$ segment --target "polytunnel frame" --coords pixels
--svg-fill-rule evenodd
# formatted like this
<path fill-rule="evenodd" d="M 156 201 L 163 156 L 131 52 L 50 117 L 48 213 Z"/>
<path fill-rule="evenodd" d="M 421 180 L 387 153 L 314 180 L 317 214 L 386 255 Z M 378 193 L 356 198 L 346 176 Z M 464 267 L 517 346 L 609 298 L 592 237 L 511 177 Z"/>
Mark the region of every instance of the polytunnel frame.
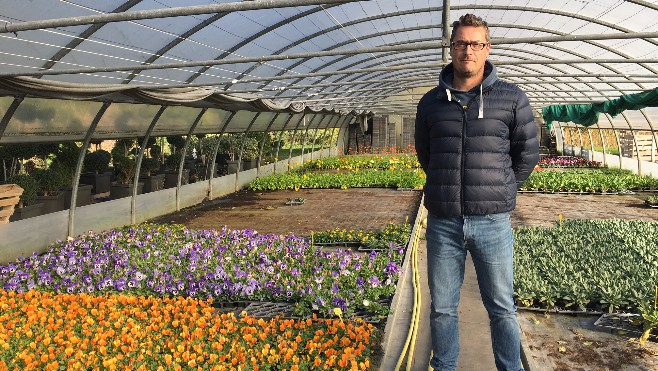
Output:
<path fill-rule="evenodd" d="M 595 43 L 594 40 L 612 39 L 619 38 L 643 38 L 648 42 L 658 45 L 656 41 L 645 39 L 648 38 L 654 38 L 658 33 L 646 33 L 630 32 L 626 29 L 617 25 L 599 21 L 593 18 L 580 16 L 569 13 L 532 7 L 496 6 L 492 5 L 490 6 L 478 6 L 478 9 L 501 9 L 553 14 L 573 18 L 577 18 L 613 29 L 625 31 L 625 34 L 608 34 L 586 35 L 578 35 L 574 37 L 566 35 L 524 38 L 492 40 L 495 44 L 518 43 L 534 43 L 548 48 L 552 48 L 576 55 L 576 51 L 562 48 L 556 45 L 546 45 L 540 40 L 549 41 L 567 41 L 580 40 L 594 45 L 610 52 L 616 53 L 627 58 L 622 60 L 616 59 L 610 59 L 590 60 L 586 59 L 556 60 L 553 62 L 547 60 L 541 61 L 534 61 L 534 63 L 513 63 L 509 61 L 500 61 L 495 64 L 505 66 L 512 66 L 517 65 L 523 67 L 518 70 L 524 72 L 523 68 L 532 69 L 527 67 L 522 66 L 526 64 L 535 64 L 547 67 L 551 64 L 566 64 L 571 67 L 580 69 L 586 71 L 578 65 L 586 63 L 595 63 L 612 71 L 619 72 L 607 65 L 607 63 L 634 63 L 650 71 L 657 72 L 645 63 L 653 62 L 653 60 L 633 60 L 622 53 L 599 43 Z M 352 100 L 357 99 L 361 101 L 356 104 L 363 104 L 363 99 L 372 98 L 377 98 L 381 96 L 391 96 L 386 94 L 372 94 L 373 90 L 393 91 L 405 89 L 403 86 L 396 86 L 404 81 L 399 78 L 387 77 L 390 75 L 400 75 L 400 71 L 409 72 L 401 68 L 389 69 L 365 68 L 350 70 L 344 70 L 345 67 L 338 71 L 324 72 L 319 72 L 323 69 L 331 65 L 356 54 L 366 54 L 373 51 L 363 51 L 359 53 L 354 52 L 347 55 L 347 51 L 333 51 L 334 55 L 343 55 L 343 58 L 337 58 L 328 63 L 317 68 L 315 73 L 304 75 L 309 77 L 322 76 L 321 81 L 329 79 L 330 76 L 341 75 L 343 76 L 329 83 L 324 83 L 307 85 L 307 90 L 321 86 L 330 86 L 337 87 L 330 91 L 322 91 L 313 95 L 329 95 L 340 94 L 337 90 L 339 86 L 344 86 L 349 83 L 356 85 L 363 84 L 363 87 L 360 92 L 354 91 L 349 93 Z M 450 7 L 448 1 L 445 1 L 443 7 L 430 7 L 421 11 L 442 11 L 443 17 L 442 27 L 443 31 L 443 40 L 439 43 L 426 43 L 422 45 L 415 45 L 405 48 L 401 46 L 392 45 L 389 50 L 392 52 L 387 55 L 394 57 L 399 56 L 399 51 L 407 51 L 420 50 L 420 48 L 426 48 L 430 45 L 441 47 L 443 51 L 442 55 L 443 59 L 443 63 L 432 63 L 416 66 L 419 70 L 439 67 L 447 63 L 446 47 L 447 45 L 446 40 L 449 36 L 448 29 L 448 14 L 450 10 L 473 9 L 473 6 L 462 6 Z M 252 35 L 240 43 L 236 44 L 226 52 L 216 58 L 219 64 L 230 63 L 226 60 L 222 61 L 223 57 L 229 55 L 232 51 L 236 51 L 248 43 L 292 20 L 302 18 L 309 14 L 325 9 L 320 4 L 320 6 L 281 20 Z M 584 88 L 576 89 L 567 93 L 571 95 L 596 91 L 600 93 L 602 90 L 596 89 L 590 84 L 605 83 L 611 85 L 616 82 L 623 83 L 632 83 L 640 86 L 644 82 L 655 82 L 655 80 L 647 79 L 648 80 L 634 79 L 632 75 L 619 73 L 617 74 L 609 74 L 611 76 L 620 76 L 625 77 L 625 80 L 602 80 L 603 76 L 607 74 L 583 74 L 583 77 L 598 77 L 600 81 L 583 81 L 580 79 L 570 81 L 574 83 L 582 83 L 592 88 L 589 90 Z M 20 104 L 24 97 L 20 96 L 16 96 L 10 106 L 5 115 L 0 122 L 0 139 L 9 122 L 11 117 Z M 526 80 L 529 75 L 519 73 L 521 81 L 515 81 L 516 84 L 522 85 L 526 85 L 534 83 L 555 86 L 566 83 L 569 87 L 569 81 L 559 80 L 550 81 L 540 80 L 536 82 Z M 263 90 L 272 81 L 292 79 L 297 78 L 299 82 L 306 78 L 299 75 L 291 76 L 284 76 L 281 71 L 276 78 L 246 79 L 238 82 L 253 81 L 268 81 L 268 83 L 262 86 Z M 373 17 L 367 17 L 354 21 L 354 24 L 361 22 L 371 21 L 374 18 L 386 18 L 397 16 L 401 13 L 409 14 L 416 13 L 416 8 L 408 11 L 387 13 Z M 420 29 L 431 28 L 430 26 L 420 26 L 416 27 L 411 27 L 375 33 L 371 37 L 375 37 L 379 34 L 387 34 L 401 32 L 407 32 Z M 105 23 L 101 23 L 89 27 L 82 33 L 77 41 L 82 42 L 85 38 L 90 36 L 98 29 L 102 27 Z M 198 30 L 213 22 L 210 20 L 215 18 L 211 17 L 190 28 L 184 35 L 192 35 Z M 120 10 L 129 8 L 140 2 L 139 0 L 131 0 L 122 4 L 114 10 L 115 14 L 122 14 Z M 323 52 L 307 53 L 307 57 L 298 62 L 296 65 L 302 64 L 314 57 L 321 56 L 328 56 L 332 54 Z M 545 103 L 551 100 L 557 102 L 567 102 L 567 97 L 537 97 Z M 320 2 L 309 0 L 300 0 L 298 1 L 288 1 L 287 4 L 308 4 L 312 3 L 323 4 L 329 3 L 329 0 Z M 353 62 L 350 66 L 354 66 L 365 63 L 370 60 L 379 59 L 383 56 L 371 57 L 367 56 L 359 60 Z M 658 139 L 655 131 L 646 112 L 641 111 L 647 120 L 652 131 L 654 143 L 658 144 Z M 311 38 L 302 38 L 281 49 L 287 50 L 306 41 Z M 629 2 L 653 9 L 658 9 L 655 5 L 647 3 L 643 1 L 629 1 Z M 169 50 L 175 46 L 179 37 L 159 50 L 159 52 Z M 353 39 L 345 42 L 339 43 L 326 49 L 333 49 L 353 43 Z M 123 84 L 130 82 L 137 74 L 136 72 L 145 70 L 148 68 L 140 69 L 135 68 L 129 78 Z M 559 31 L 542 28 L 535 28 L 539 31 L 556 34 L 559 34 Z M 379 76 L 388 76 L 384 79 L 372 80 L 371 78 L 375 72 L 379 72 Z M 321 31 L 317 34 L 325 34 L 339 28 L 334 26 Z M 608 117 L 611 126 L 617 138 L 618 146 L 620 141 L 612 120 Z M 628 124 L 635 141 L 635 134 L 631 124 L 627 117 L 623 116 Z M 397 111 L 406 106 L 395 102 L 387 102 L 391 105 L 397 105 Z M 5 32 L 14 29 L 20 29 L 13 27 L 21 25 L 10 25 L 5 27 Z M 290 113 L 290 118 L 286 122 L 281 129 L 282 134 L 287 125 L 294 115 Z M 283 90 L 280 89 L 275 95 L 285 99 L 288 96 L 282 96 Z M 276 60 L 290 57 L 285 55 L 280 55 L 270 60 Z M 550 90 L 531 90 L 528 92 L 535 92 L 542 93 L 550 92 Z M 154 61 L 157 59 L 156 52 L 147 60 Z M 181 174 L 179 173 L 177 190 L 181 187 Z M 140 148 L 140 161 L 143 154 L 144 148 L 144 142 Z M 351 1 L 331 1 L 337 5 Z M 262 63 L 256 63 L 250 68 L 257 69 Z M 500 50 L 516 51 L 512 48 L 496 48 Z M 490 24 L 491 27 L 505 27 L 505 25 Z M 279 114 L 277 114 L 273 120 L 269 123 L 268 128 L 269 129 Z M 58 60 L 52 60 L 53 64 L 49 65 L 44 65 L 44 67 L 50 67 L 55 64 Z M 386 47 L 380 47 L 372 50 L 384 51 Z M 203 71 L 198 71 L 194 76 L 199 76 L 203 75 Z M 390 83 L 394 86 L 383 87 L 382 84 Z M 508 54 L 502 54 L 502 56 L 513 56 L 517 58 L 522 57 Z M 215 14 L 217 20 L 225 14 Z M 310 123 L 304 133 L 305 138 L 310 127 Z M 365 81 L 356 83 L 354 81 L 359 78 Z M 136 190 L 136 186 L 133 189 L 133 202 Z M 420 56 L 412 55 L 407 58 L 417 58 Z M 228 125 L 229 119 L 223 129 L 221 135 Z M 327 128 L 331 125 L 332 119 L 327 123 Z M 337 82 L 345 79 L 352 79 L 349 81 Z M 591 142 L 591 133 L 588 127 L 588 132 Z M 244 5 L 243 3 L 231 3 L 229 4 Z M 64 52 L 63 48 L 55 56 Z M 549 74 L 540 74 L 544 77 L 548 77 Z M 305 120 L 304 115 L 298 124 Z M 555 76 L 564 76 L 565 74 L 555 74 Z M 228 84 L 224 83 L 225 86 L 230 87 L 232 83 Z M 278 4 L 287 3 L 284 1 L 279 1 Z M 375 84 L 380 84 L 377 88 L 373 88 Z M 326 117 L 324 115 L 318 127 Z M 581 145 L 582 143 L 582 135 L 579 129 L 579 135 L 581 135 Z M 280 146 L 281 135 L 277 146 Z M 540 55 L 549 55 L 544 53 L 537 53 Z M 337 117 L 336 122 L 340 121 L 340 117 Z M 202 67 L 202 69 L 208 69 L 211 67 Z M 573 100 L 576 102 L 582 102 L 582 100 Z M 154 122 L 150 128 L 151 129 L 156 124 Z M 259 152 L 262 154 L 262 144 Z M 604 160 L 605 158 L 605 145 L 604 147 Z M 572 96 L 577 99 L 582 97 Z M 293 134 L 297 133 L 296 127 Z M 188 81 L 194 81 L 195 77 Z M 303 94 L 296 94 L 302 97 Z M 264 57 L 260 57 L 262 62 Z M 248 73 L 245 69 L 244 74 Z M 568 75 L 575 76 L 573 73 Z M 409 80 L 414 81 L 413 77 Z M 344 121 L 341 127 L 345 125 Z M 337 127 L 332 128 L 335 131 Z M 77 165 L 80 166 L 80 160 Z M 313 119 L 317 116 L 314 114 Z M 348 117 L 343 120 L 347 121 Z M 598 133 L 602 136 L 601 131 Z M 46 75 L 45 71 L 42 75 Z M 592 97 L 584 97 L 591 99 Z M 554 68 L 559 71 L 559 68 Z M 206 86 L 209 84 L 202 84 Z"/>
<path fill-rule="evenodd" d="M 578 18 L 591 22 L 600 24 L 613 29 L 620 29 L 624 31 L 629 31 L 616 25 L 605 22 L 600 22 L 592 18 L 579 16 L 573 14 L 557 11 L 538 8 L 526 7 L 503 7 L 490 5 L 492 6 L 483 6 L 487 9 L 499 9 L 525 11 L 551 14 Z M 275 29 L 288 20 L 301 18 L 307 14 L 318 11 L 318 7 L 303 13 L 298 14 L 293 17 L 287 18 L 256 33 L 246 40 L 254 40 L 270 31 Z M 361 22 L 370 21 L 374 18 L 387 18 L 404 14 L 412 14 L 417 11 L 414 9 L 405 11 L 389 13 L 384 14 L 377 17 L 367 17 L 354 22 Z M 590 40 L 597 36 L 603 39 L 609 39 L 610 35 L 586 35 Z M 458 7 L 447 8 L 453 10 L 464 9 L 471 9 L 473 6 L 456 6 Z M 630 33 L 626 32 L 625 37 L 640 37 L 640 33 Z M 338 26 L 334 26 L 321 31 L 321 34 L 333 31 Z M 434 8 L 428 8 L 428 11 L 441 11 L 446 7 L 436 7 Z M 240 43 L 229 49 L 234 51 L 239 49 L 244 43 Z M 290 44 L 288 48 L 292 45 L 296 45 L 308 39 L 307 37 Z M 636 2 L 637 4 L 654 8 L 651 4 L 647 4 L 643 2 Z M 404 29 L 391 30 L 391 32 L 404 32 Z M 253 65 L 252 68 L 257 68 L 261 63 Z M 446 32 L 447 25 L 444 25 L 444 36 Z M 646 34 L 641 36 L 651 37 L 651 34 Z M 444 13 L 444 21 L 447 19 L 445 10 Z M 577 63 L 582 63 L 582 60 L 578 60 Z M 554 32 L 551 30 L 546 30 L 546 32 Z M 583 35 L 578 35 L 578 37 L 583 37 Z M 409 29 L 418 29 L 413 27 Z M 533 41 L 538 38 L 532 38 Z M 491 26 L 496 28 L 496 25 Z M 303 1 L 299 4 L 306 2 Z M 307 60 L 303 60 L 302 63 Z"/>

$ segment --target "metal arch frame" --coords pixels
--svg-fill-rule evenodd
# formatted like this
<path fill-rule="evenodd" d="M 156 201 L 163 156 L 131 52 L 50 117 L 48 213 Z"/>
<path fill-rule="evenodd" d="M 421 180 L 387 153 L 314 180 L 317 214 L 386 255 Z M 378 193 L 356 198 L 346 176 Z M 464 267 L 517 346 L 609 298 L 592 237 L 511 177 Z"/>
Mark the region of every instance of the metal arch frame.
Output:
<path fill-rule="evenodd" d="M 617 26 L 588 17 L 578 16 L 564 12 L 555 11 L 528 7 L 512 7 L 486 6 L 483 8 L 526 11 L 551 14 L 570 17 L 602 25 L 612 29 L 617 29 L 627 33 L 632 31 Z M 408 11 L 403 11 L 387 13 L 371 17 L 364 18 L 345 23 L 342 27 L 348 27 L 355 24 L 397 16 L 418 13 L 410 10 Z M 325 29 L 321 31 L 298 40 L 276 51 L 272 54 L 280 54 L 284 51 L 299 45 L 318 36 L 331 32 L 340 28 L 337 26 L 333 26 Z M 255 64 L 240 74 L 241 77 L 254 71 L 261 64 Z M 286 68 L 287 69 L 293 68 L 306 62 L 309 59 L 304 59 Z M 452 10 L 461 9 L 471 9 L 473 6 L 459 6 L 450 9 Z M 444 10 L 443 7 L 438 7 L 434 8 L 429 8 L 426 10 L 430 12 L 434 9 L 435 11 Z M 596 46 L 605 48 L 605 46 L 595 44 Z M 550 34 L 554 30 L 547 30 Z M 608 51 L 614 52 L 612 49 Z M 228 84 L 228 87 L 233 86 Z M 648 41 L 651 39 L 645 39 Z"/>
<path fill-rule="evenodd" d="M 292 17 L 289 17 L 278 22 L 248 37 L 240 43 L 236 44 L 214 59 L 216 60 L 220 60 L 233 53 L 264 35 L 275 30 L 280 27 L 312 14 L 316 13 L 328 8 L 334 7 L 340 4 L 329 4 L 324 8 L 321 6 L 311 9 L 305 12 L 299 13 Z M 200 76 L 211 67 L 203 67 L 198 71 L 196 72 L 185 81 L 190 83 Z"/>
<path fill-rule="evenodd" d="M 97 31 L 103 27 L 107 23 L 97 23 L 93 24 L 82 32 L 75 36 L 73 40 L 53 55 L 47 62 L 42 65 L 41 69 L 50 69 L 80 44 L 85 41 Z M 127 0 L 109 13 L 122 13 L 144 1 L 142 0 Z"/>
<path fill-rule="evenodd" d="M 531 12 L 534 11 L 541 13 L 553 14 L 572 18 L 581 19 L 589 22 L 599 24 L 613 29 L 626 30 L 618 25 L 615 25 L 585 17 L 552 10 L 540 9 L 528 7 L 509 7 L 489 6 L 488 9 L 498 9 L 498 8 L 510 10 L 527 11 Z M 386 19 L 392 16 L 396 16 L 402 14 L 412 14 L 417 13 L 416 9 L 399 12 L 394 12 L 376 16 L 376 19 L 382 18 Z M 372 21 L 374 17 L 367 17 L 353 22 L 357 22 Z M 322 30 L 319 34 L 323 34 L 331 31 L 336 27 L 332 27 Z M 288 48 L 303 42 L 305 38 L 297 41 L 289 45 Z M 451 10 L 463 8 L 470 9 L 470 6 L 459 7 L 451 8 Z M 251 35 L 256 38 L 260 35 L 266 33 L 262 31 L 258 34 Z M 445 7 L 437 8 L 435 9 L 442 9 L 446 14 Z M 432 12 L 432 7 L 427 10 Z M 653 42 L 650 39 L 645 41 Z"/>
<path fill-rule="evenodd" d="M 565 72 L 560 69 L 560 68 L 548 65 L 547 68 L 552 68 L 560 72 Z M 573 68 L 582 70 L 585 74 L 586 71 L 582 68 L 578 66 L 572 66 Z M 515 50 L 512 48 L 497 48 L 497 50 Z M 542 71 L 533 68 L 529 68 L 527 69 L 532 70 L 538 73 Z M 434 53 L 429 53 L 428 56 L 432 57 L 436 54 Z M 582 83 L 586 85 L 588 85 L 588 81 L 583 81 Z M 362 95 L 364 97 L 368 97 L 373 95 Z M 517 56 L 515 57 L 521 59 L 527 59 Z M 424 56 L 422 55 L 420 56 L 413 56 L 417 58 Z M 386 73 L 386 72 L 382 73 L 378 76 L 378 77 Z M 532 52 L 528 52 L 526 53 L 533 54 Z M 531 60 L 531 57 L 526 58 Z M 358 98 L 363 97 L 358 95 Z M 549 84 L 552 82 L 546 82 Z M 390 88 L 393 89 L 398 89 L 396 88 Z"/>
<path fill-rule="evenodd" d="M 613 29 L 619 30 L 627 33 L 631 31 L 624 28 L 588 17 L 580 16 L 558 11 L 549 10 L 527 7 L 512 7 L 490 6 L 484 6 L 484 8 L 491 9 L 499 9 L 525 11 L 550 14 L 574 18 L 601 25 Z M 356 24 L 367 21 L 407 14 L 413 14 L 414 12 L 405 11 L 403 12 L 394 12 L 372 17 L 368 17 L 350 22 L 346 22 L 343 26 L 347 27 Z M 334 27 L 319 32 L 296 41 L 283 48 L 274 53 L 278 54 L 322 34 L 333 31 Z M 615 50 L 598 43 L 589 42 L 598 47 L 600 47 L 613 53 L 619 54 Z M 459 6 L 450 9 L 452 10 L 462 9 L 471 9 L 473 6 Z M 441 10 L 444 11 L 442 7 L 428 8 L 428 12 Z M 256 65 L 244 71 L 243 74 L 249 73 L 259 66 Z M 287 69 L 293 68 L 297 65 L 304 64 L 307 60 L 302 60 Z M 658 45 L 658 42 L 648 39 L 644 40 Z M 559 33 L 554 30 L 542 30 L 551 33 Z M 643 64 L 639 64 L 650 71 L 652 70 Z M 495 25 L 490 26 L 495 28 Z"/>
<path fill-rule="evenodd" d="M 141 64 L 145 65 L 152 64 L 167 52 L 185 40 L 214 22 L 229 14 L 225 12 L 226 13 L 217 13 L 197 24 L 193 27 L 182 33 L 154 53 Z M 133 70 L 126 79 L 122 80 L 122 84 L 128 84 L 142 71 Z"/>
<path fill-rule="evenodd" d="M 575 55 L 579 55 L 578 54 L 572 51 L 567 49 L 557 48 L 559 50 L 570 53 Z M 608 66 L 602 66 L 616 72 L 619 74 L 619 72 L 612 68 Z M 354 63 L 352 64 L 347 66 L 347 68 L 352 67 L 355 65 L 359 64 L 358 63 Z M 376 76 L 378 77 L 384 74 L 386 72 L 384 72 Z M 329 64 L 326 64 L 321 67 L 323 68 L 325 67 Z M 630 81 L 629 79 L 629 83 L 632 83 L 631 79 Z M 498 49 L 502 49 L 500 48 L 495 48 Z M 577 66 L 573 66 L 571 67 L 575 67 Z M 348 77 L 346 76 L 347 77 L 342 77 L 344 78 Z M 301 81 L 301 78 L 300 80 L 297 81 Z M 336 81 L 339 80 L 338 78 Z"/>

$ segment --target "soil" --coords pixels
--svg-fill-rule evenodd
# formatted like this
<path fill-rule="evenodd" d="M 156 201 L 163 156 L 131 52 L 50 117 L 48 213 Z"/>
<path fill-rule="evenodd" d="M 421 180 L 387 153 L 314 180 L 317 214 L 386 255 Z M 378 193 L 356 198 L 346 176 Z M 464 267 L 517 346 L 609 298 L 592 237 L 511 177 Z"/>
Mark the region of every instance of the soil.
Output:
<path fill-rule="evenodd" d="M 414 223 L 422 194 L 418 191 L 402 191 L 389 188 L 353 188 L 344 190 L 334 189 L 302 189 L 298 191 L 267 191 L 263 192 L 241 191 L 168 215 L 152 220 L 153 222 L 182 224 L 193 229 L 221 229 L 224 225 L 231 229 L 253 229 L 262 234 L 294 234 L 300 236 L 309 236 L 311 232 L 337 228 L 364 230 L 383 229 L 388 223 L 401 224 L 406 221 L 410 224 Z M 286 205 L 289 199 L 304 198 L 303 205 Z"/>
<path fill-rule="evenodd" d="M 388 223 L 413 223 L 421 198 L 421 192 L 365 188 L 341 190 L 325 190 L 305 189 L 297 191 L 274 191 L 260 192 L 242 191 L 153 220 L 162 223 L 179 223 L 195 229 L 219 229 L 226 225 L 229 229 L 254 229 L 260 233 L 307 235 L 311 232 L 337 228 L 371 230 L 384 228 Z M 519 320 L 523 334 L 527 340 L 526 357 L 537 365 L 531 371 L 550 370 L 562 371 L 647 370 L 658 370 L 658 344 L 650 341 L 644 346 L 629 340 L 631 335 L 618 333 L 593 325 L 598 317 L 552 314 L 548 317 L 541 313 L 519 311 Z M 520 193 L 517 199 L 517 208 L 512 213 L 512 226 L 551 226 L 558 220 L 560 214 L 565 218 L 614 218 L 658 221 L 658 210 L 644 205 L 645 194 L 613 195 L 581 195 Z M 285 205 L 289 200 L 299 198 L 305 199 L 302 205 Z"/>

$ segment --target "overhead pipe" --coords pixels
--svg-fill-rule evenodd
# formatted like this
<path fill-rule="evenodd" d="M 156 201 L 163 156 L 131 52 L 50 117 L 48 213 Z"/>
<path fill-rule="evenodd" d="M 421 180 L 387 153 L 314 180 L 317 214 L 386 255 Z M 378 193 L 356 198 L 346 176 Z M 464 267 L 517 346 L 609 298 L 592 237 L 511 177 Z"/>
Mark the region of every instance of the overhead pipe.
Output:
<path fill-rule="evenodd" d="M 354 2 L 362 0 L 259 0 L 207 5 L 166 8 L 158 9 L 99 14 L 94 15 L 14 23 L 8 22 L 0 27 L 0 33 L 15 33 L 19 31 L 36 30 L 51 28 L 75 26 L 91 24 L 108 23 L 149 19 L 163 18 L 220 13 L 265 9 L 269 9 L 326 4 L 340 4 Z"/>

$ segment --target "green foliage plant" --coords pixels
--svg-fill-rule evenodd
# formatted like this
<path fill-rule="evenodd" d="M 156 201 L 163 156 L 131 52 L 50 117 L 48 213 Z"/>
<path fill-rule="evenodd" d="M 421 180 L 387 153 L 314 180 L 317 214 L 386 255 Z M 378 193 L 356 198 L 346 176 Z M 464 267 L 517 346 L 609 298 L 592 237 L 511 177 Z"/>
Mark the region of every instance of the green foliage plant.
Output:
<path fill-rule="evenodd" d="M 519 227 L 514 230 L 515 246 L 514 261 L 515 271 L 514 284 L 516 300 L 526 306 L 539 306 L 547 309 L 557 306 L 573 310 L 593 310 L 613 312 L 618 310 L 635 311 L 650 302 L 653 297 L 653 288 L 658 279 L 658 223 L 638 220 L 572 220 L 566 219 L 552 227 Z"/>
<path fill-rule="evenodd" d="M 291 172 L 271 175 L 255 179 L 249 185 L 249 189 L 254 191 L 271 190 L 281 190 L 286 189 L 293 190 L 297 190 L 301 188 L 310 188 L 323 189 L 327 188 L 342 189 L 362 187 L 390 187 L 420 189 L 424 183 L 424 173 L 418 170 L 394 171 L 369 169 L 367 170 L 343 173 L 307 173 Z"/>
<path fill-rule="evenodd" d="M 112 157 L 111 153 L 105 150 L 99 149 L 99 150 L 89 153 L 85 156 L 83 164 L 83 168 L 85 172 L 92 172 L 96 174 L 100 174 L 106 171 L 109 167 L 110 162 Z"/>
<path fill-rule="evenodd" d="M 645 200 L 646 202 L 653 205 L 658 205 L 658 195 L 656 194 L 648 196 Z"/>
<path fill-rule="evenodd" d="M 38 186 L 37 194 L 43 196 L 53 196 L 57 194 L 62 187 L 66 185 L 66 181 L 65 176 L 59 169 L 50 168 L 48 169 L 35 169 L 31 174 L 37 182 Z"/>
<path fill-rule="evenodd" d="M 644 303 L 640 306 L 641 318 L 642 316 L 643 330 L 644 330 L 642 335 L 639 339 L 639 342 L 643 345 L 649 337 L 651 333 L 654 329 L 658 328 L 658 286 L 656 286 L 655 289 L 653 305 L 648 304 Z"/>
<path fill-rule="evenodd" d="M 35 203 L 39 186 L 37 180 L 32 176 L 28 174 L 17 174 L 12 176 L 7 179 L 7 184 L 16 184 L 22 188 L 23 188 L 23 192 L 19 199 L 19 203 L 18 207 L 24 207 L 29 206 Z"/>
<path fill-rule="evenodd" d="M 148 158 L 143 158 L 141 164 L 141 172 L 145 175 L 149 176 L 153 173 L 154 173 L 159 169 L 160 165 L 158 160 L 159 159 L 150 157 Z"/>

